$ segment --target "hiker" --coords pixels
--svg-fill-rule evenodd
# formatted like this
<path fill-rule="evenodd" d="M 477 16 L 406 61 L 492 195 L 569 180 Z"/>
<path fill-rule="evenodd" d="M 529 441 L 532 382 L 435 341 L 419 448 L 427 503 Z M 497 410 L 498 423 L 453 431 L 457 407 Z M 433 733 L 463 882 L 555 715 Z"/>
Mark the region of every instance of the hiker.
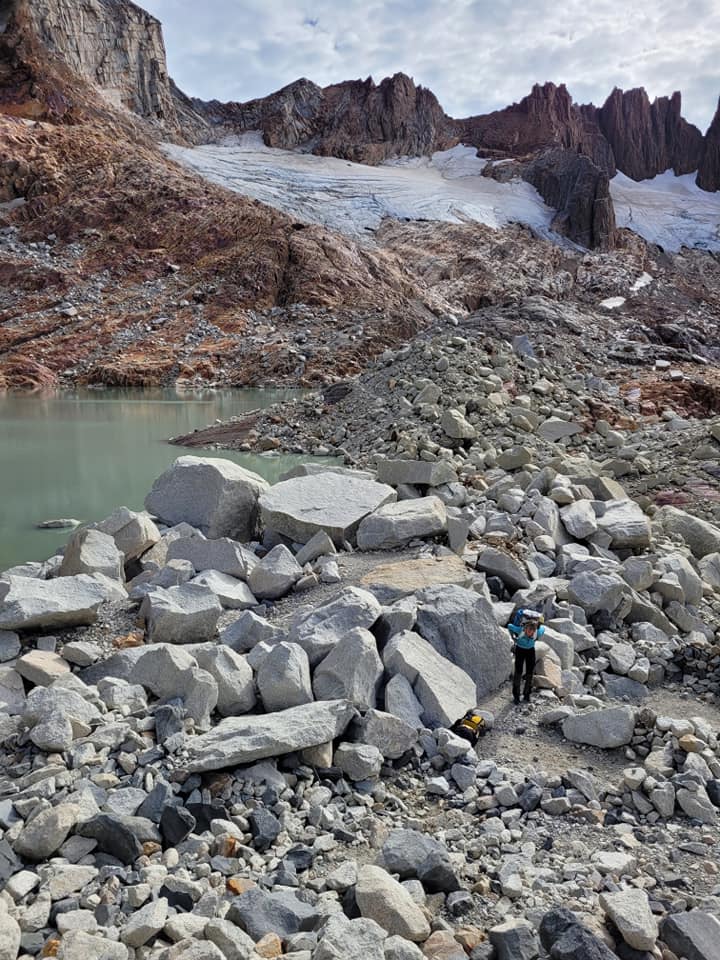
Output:
<path fill-rule="evenodd" d="M 543 617 L 537 610 L 520 609 L 508 626 L 513 642 L 514 663 L 513 686 L 513 696 L 515 704 L 520 704 L 520 691 L 523 669 L 525 674 L 524 683 L 523 700 L 529 703 L 536 657 L 535 648 L 536 641 L 544 634 L 546 628 L 542 625 Z"/>
<path fill-rule="evenodd" d="M 455 722 L 451 727 L 451 731 L 464 739 L 468 740 L 474 747 L 480 738 L 487 731 L 486 722 L 479 709 L 475 708 L 467 711 L 464 716 Z"/>

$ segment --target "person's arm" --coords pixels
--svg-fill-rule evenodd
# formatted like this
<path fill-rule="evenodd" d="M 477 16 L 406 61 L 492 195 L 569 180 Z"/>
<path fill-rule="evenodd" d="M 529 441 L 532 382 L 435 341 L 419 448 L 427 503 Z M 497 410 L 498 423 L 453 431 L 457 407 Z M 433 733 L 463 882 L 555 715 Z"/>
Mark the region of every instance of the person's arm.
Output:
<path fill-rule="evenodd" d="M 515 624 L 508 624 L 508 629 L 513 637 L 516 637 L 520 635 L 522 631 L 521 627 Z"/>

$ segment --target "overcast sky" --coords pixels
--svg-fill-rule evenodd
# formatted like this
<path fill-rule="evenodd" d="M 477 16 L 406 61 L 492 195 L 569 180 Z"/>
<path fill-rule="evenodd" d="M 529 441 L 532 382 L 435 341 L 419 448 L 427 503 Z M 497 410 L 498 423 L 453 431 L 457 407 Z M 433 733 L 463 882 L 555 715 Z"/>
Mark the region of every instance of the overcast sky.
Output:
<path fill-rule="evenodd" d="M 376 81 L 401 70 L 434 91 L 448 114 L 458 117 L 487 112 L 521 99 L 535 82 L 564 82 L 577 102 L 601 103 L 613 87 L 645 86 L 651 97 L 681 89 L 685 116 L 704 130 L 709 124 L 720 96 L 720 1 L 712 0 L 633 0 L 627 5 L 615 0 L 407 0 L 147 0 L 138 1 L 163 22 L 170 73 L 184 92 L 206 99 L 247 100 L 267 94 L 304 75 L 320 85 L 372 75 Z"/>

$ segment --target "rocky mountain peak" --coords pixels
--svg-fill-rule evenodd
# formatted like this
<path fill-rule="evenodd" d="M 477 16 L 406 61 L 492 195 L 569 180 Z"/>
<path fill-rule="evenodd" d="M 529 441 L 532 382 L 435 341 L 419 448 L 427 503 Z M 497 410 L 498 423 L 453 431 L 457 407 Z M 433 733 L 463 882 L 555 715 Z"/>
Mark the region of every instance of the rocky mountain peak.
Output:
<path fill-rule="evenodd" d="M 698 172 L 697 183 L 703 189 L 709 191 L 720 190 L 720 99 L 717 109 L 711 124 L 706 133 L 704 143 L 702 158 Z"/>
<path fill-rule="evenodd" d="M 634 180 L 648 179 L 671 168 L 677 176 L 698 170 L 703 148 L 703 135 L 696 127 L 684 120 L 681 114 L 681 93 L 676 91 L 671 97 L 660 97 L 651 102 L 644 88 L 636 88 L 626 92 L 616 87 L 596 114 L 598 125 L 603 135 L 612 148 L 617 168 Z"/>

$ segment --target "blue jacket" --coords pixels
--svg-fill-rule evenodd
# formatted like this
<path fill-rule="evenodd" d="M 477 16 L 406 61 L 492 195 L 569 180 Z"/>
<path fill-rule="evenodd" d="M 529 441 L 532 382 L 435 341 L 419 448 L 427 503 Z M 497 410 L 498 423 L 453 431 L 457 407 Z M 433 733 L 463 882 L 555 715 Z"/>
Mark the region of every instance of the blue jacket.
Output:
<path fill-rule="evenodd" d="M 511 623 L 508 628 L 517 646 L 523 649 L 530 649 L 534 648 L 536 640 L 541 639 L 545 631 L 545 627 L 540 624 L 534 636 L 528 636 L 520 625 L 516 625 Z"/>

